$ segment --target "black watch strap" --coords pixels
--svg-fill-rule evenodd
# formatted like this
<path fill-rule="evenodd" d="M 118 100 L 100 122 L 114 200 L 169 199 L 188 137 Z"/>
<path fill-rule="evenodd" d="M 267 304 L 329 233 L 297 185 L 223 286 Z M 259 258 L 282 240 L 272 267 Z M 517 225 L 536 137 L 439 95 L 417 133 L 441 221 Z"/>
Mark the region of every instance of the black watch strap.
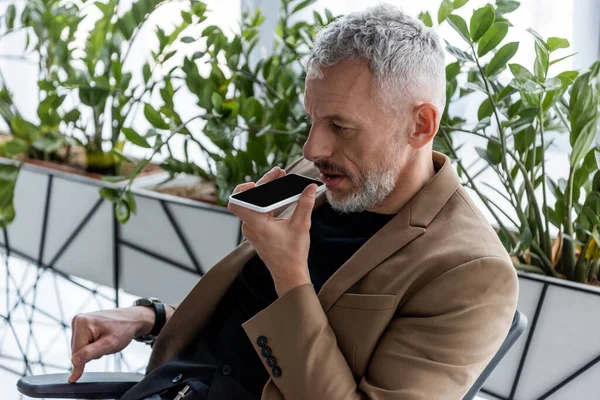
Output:
<path fill-rule="evenodd" d="M 154 336 L 158 336 L 158 335 L 162 329 L 166 322 L 166 313 L 164 304 L 160 302 L 152 302 L 152 306 L 155 312 L 155 322 L 153 327 L 149 334 L 149 335 Z"/>

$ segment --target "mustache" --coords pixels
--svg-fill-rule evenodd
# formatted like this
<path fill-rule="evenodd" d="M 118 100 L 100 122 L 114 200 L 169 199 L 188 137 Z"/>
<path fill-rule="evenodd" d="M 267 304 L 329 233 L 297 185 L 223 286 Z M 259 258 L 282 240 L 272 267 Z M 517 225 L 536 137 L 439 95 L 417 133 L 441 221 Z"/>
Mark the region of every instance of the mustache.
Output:
<path fill-rule="evenodd" d="M 327 161 L 315 161 L 314 164 L 317 169 L 327 171 L 333 174 L 337 174 L 346 176 L 350 175 L 345 171 L 345 169 L 341 167 L 339 167 Z"/>

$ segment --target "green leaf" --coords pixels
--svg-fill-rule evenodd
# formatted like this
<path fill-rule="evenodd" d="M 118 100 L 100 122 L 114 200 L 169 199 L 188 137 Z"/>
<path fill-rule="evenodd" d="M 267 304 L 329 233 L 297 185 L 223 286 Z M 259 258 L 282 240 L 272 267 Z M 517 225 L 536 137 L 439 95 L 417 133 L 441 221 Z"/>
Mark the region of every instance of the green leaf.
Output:
<path fill-rule="evenodd" d="M 446 48 L 449 53 L 458 59 L 458 60 L 467 62 L 469 61 L 473 62 L 474 60 L 472 56 L 468 53 L 458 48 L 447 43 L 447 44 Z"/>
<path fill-rule="evenodd" d="M 294 7 L 290 14 L 291 15 L 303 9 L 316 2 L 316 0 L 305 0 L 303 1 Z"/>
<path fill-rule="evenodd" d="M 143 169 L 150 161 L 151 160 L 145 159 L 141 159 L 136 165 L 131 173 L 129 177 L 129 183 L 131 184 L 135 178 Z"/>
<path fill-rule="evenodd" d="M 533 239 L 533 235 L 529 227 L 525 226 L 520 234 L 519 241 L 520 239 L 520 246 L 523 250 L 527 249 L 531 246 Z"/>
<path fill-rule="evenodd" d="M 184 36 L 186 37 L 182 37 L 181 40 L 184 43 L 188 43 L 186 44 L 192 43 L 196 41 L 197 40 L 192 37 L 188 36 Z M 203 34 L 204 36 L 204 33 Z"/>
<path fill-rule="evenodd" d="M 33 147 L 45 153 L 54 153 L 60 149 L 64 144 L 64 136 L 47 134 L 37 138 L 32 144 Z"/>
<path fill-rule="evenodd" d="M 17 166 L 9 164 L 0 164 L 0 227 L 6 228 L 15 218 L 15 212 L 13 204 L 15 187 L 18 176 L 19 170 Z"/>
<path fill-rule="evenodd" d="M 124 176 L 103 176 L 101 177 L 102 181 L 113 183 L 117 183 L 125 180 L 127 178 Z"/>
<path fill-rule="evenodd" d="M 433 28 L 433 22 L 431 16 L 429 12 L 421 12 L 418 17 L 423 23 L 426 26 L 431 28 L 432 26 Z"/>
<path fill-rule="evenodd" d="M 548 48 L 548 44 L 546 43 L 542 37 L 538 32 L 531 28 L 527 29 L 527 31 L 533 36 L 537 44 L 539 44 L 539 45 L 547 50 Z"/>
<path fill-rule="evenodd" d="M 577 71 L 564 71 L 558 75 L 557 74 L 557 78 L 559 78 L 563 84 L 564 85 L 571 85 L 575 80 L 579 74 L 579 72 Z"/>
<path fill-rule="evenodd" d="M 556 199 L 560 199 L 564 196 L 559 187 L 548 175 L 546 178 L 549 189 L 552 194 Z"/>
<path fill-rule="evenodd" d="M 450 81 L 455 79 L 459 74 L 461 70 L 461 64 L 458 62 L 453 62 L 455 63 L 451 63 L 446 66 L 446 77 L 447 81 Z"/>
<path fill-rule="evenodd" d="M 160 129 L 169 129 L 169 125 L 165 122 L 159 112 L 154 109 L 150 104 L 146 103 L 144 107 L 144 114 L 146 118 L 155 128 Z"/>
<path fill-rule="evenodd" d="M 534 65 L 534 74 L 538 77 L 540 81 L 544 81 L 546 77 L 549 65 L 549 53 L 547 49 L 542 46 L 538 43 L 536 43 L 535 46 L 536 57 Z"/>
<path fill-rule="evenodd" d="M 593 144 L 596 135 L 598 130 L 598 117 L 592 119 L 581 129 L 573 147 L 570 159 L 571 166 L 577 166 L 582 159 L 589 150 Z"/>
<path fill-rule="evenodd" d="M 125 198 L 128 204 L 129 209 L 133 214 L 137 214 L 137 203 L 135 197 L 132 192 L 129 189 L 125 194 Z"/>
<path fill-rule="evenodd" d="M 548 64 L 551 66 L 559 62 L 572 57 L 578 53 L 573 53 L 571 54 L 558 59 L 554 60 Z"/>
<path fill-rule="evenodd" d="M 525 67 L 519 64 L 509 64 L 509 67 L 512 73 L 515 77 L 516 78 L 523 78 L 531 80 L 535 80 L 535 76 Z"/>
<path fill-rule="evenodd" d="M 10 158 L 20 155 L 27 152 L 29 148 L 29 142 L 17 137 L 13 137 L 12 139 L 1 144 L 0 145 L 0 155 Z"/>
<path fill-rule="evenodd" d="M 453 6 L 454 10 L 458 9 L 462 7 L 466 4 L 467 4 L 469 0 L 454 0 Z"/>
<path fill-rule="evenodd" d="M 10 4 L 7 8 L 5 15 L 6 23 L 8 29 L 11 30 L 14 28 L 14 23 L 16 16 L 16 8 L 14 4 Z"/>
<path fill-rule="evenodd" d="M 519 46 L 519 42 L 512 42 L 507 44 L 502 47 L 498 51 L 494 56 L 486 68 L 486 75 L 491 76 L 499 72 L 504 69 L 509 60 L 515 55 L 517 51 Z"/>
<path fill-rule="evenodd" d="M 119 190 L 114 188 L 102 187 L 99 191 L 100 196 L 105 199 L 111 202 L 116 202 L 119 198 Z"/>
<path fill-rule="evenodd" d="M 246 150 L 248 154 L 255 163 L 259 166 L 264 167 L 268 167 L 268 161 L 266 155 L 266 149 L 262 146 L 258 140 L 250 140 L 247 144 L 247 150 Z"/>
<path fill-rule="evenodd" d="M 20 116 L 17 115 L 12 119 L 11 124 L 12 131 L 17 135 L 32 140 L 39 135 L 39 129 L 33 124 L 25 120 Z"/>
<path fill-rule="evenodd" d="M 115 204 L 115 214 L 118 221 L 122 224 L 124 224 L 129 220 L 130 216 L 130 211 L 129 206 L 127 202 L 121 199 L 119 199 Z"/>
<path fill-rule="evenodd" d="M 452 14 L 447 16 L 448 23 L 452 26 L 467 43 L 471 42 L 470 40 L 469 31 L 465 20 L 461 17 L 457 15 Z"/>
<path fill-rule="evenodd" d="M 38 81 L 38 86 L 40 90 L 43 90 L 49 92 L 56 90 L 54 85 L 51 81 L 45 80 L 40 80 L 42 81 Z"/>
<path fill-rule="evenodd" d="M 563 38 L 553 37 L 549 37 L 547 42 L 550 53 L 558 49 L 571 47 L 570 46 L 570 44 L 568 40 Z"/>
<path fill-rule="evenodd" d="M 192 60 L 196 60 L 203 57 L 206 53 L 202 51 L 195 51 L 192 56 Z"/>
<path fill-rule="evenodd" d="M 111 150 L 111 153 L 115 155 L 116 157 L 122 161 L 127 162 L 132 162 L 131 160 L 120 151 L 117 149 L 113 147 Z M 119 179 L 122 180 L 124 179 Z"/>
<path fill-rule="evenodd" d="M 481 39 L 484 34 L 491 28 L 495 20 L 495 15 L 494 8 L 489 4 L 475 11 L 472 16 L 470 22 L 470 27 L 471 37 L 474 43 Z"/>
<path fill-rule="evenodd" d="M 64 115 L 63 120 L 66 123 L 72 123 L 76 122 L 79 118 L 81 114 L 79 110 L 77 109 L 72 109 Z"/>
<path fill-rule="evenodd" d="M 495 48 L 499 45 L 507 34 L 509 25 L 504 22 L 495 22 L 492 26 L 481 38 L 478 44 L 477 53 L 480 58 Z"/>
<path fill-rule="evenodd" d="M 128 141 L 140 147 L 147 148 L 151 148 L 151 146 L 144 137 L 143 137 L 137 133 L 134 129 L 127 127 L 126 127 L 121 130 L 124 135 Z"/>
<path fill-rule="evenodd" d="M 218 111 L 220 111 L 223 105 L 223 97 L 217 92 L 213 92 L 211 96 L 211 102 L 213 107 Z"/>
<path fill-rule="evenodd" d="M 521 4 L 517 1 L 509 0 L 497 0 L 496 3 L 497 8 L 496 10 L 496 14 L 500 16 L 506 14 L 510 13 L 518 9 L 520 5 Z"/>
<path fill-rule="evenodd" d="M 143 67 L 143 73 L 144 83 L 147 85 L 150 79 L 151 75 L 151 69 L 148 63 L 145 63 Z"/>
<path fill-rule="evenodd" d="M 481 120 L 487 117 L 490 117 L 493 113 L 493 108 L 489 98 L 486 98 L 481 104 L 478 110 L 478 120 Z"/>
<path fill-rule="evenodd" d="M 442 23 L 453 10 L 453 5 L 450 0 L 443 0 L 438 11 L 438 23 Z"/>

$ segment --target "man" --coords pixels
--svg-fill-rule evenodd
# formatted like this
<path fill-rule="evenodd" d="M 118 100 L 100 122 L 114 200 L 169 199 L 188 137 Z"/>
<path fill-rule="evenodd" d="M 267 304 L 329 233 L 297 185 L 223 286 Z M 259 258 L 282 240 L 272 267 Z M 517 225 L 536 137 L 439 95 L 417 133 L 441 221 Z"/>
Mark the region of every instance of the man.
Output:
<path fill-rule="evenodd" d="M 419 22 L 388 5 L 380 5 L 333 22 L 319 33 L 307 64 L 305 110 L 314 122 L 301 159 L 287 171 L 321 178 L 328 187 L 324 195 L 315 196 L 315 184 L 306 188 L 297 204 L 276 215 L 262 214 L 230 204 L 229 209 L 243 221 L 242 230 L 247 240 L 217 264 L 200 281 L 175 312 L 168 307 L 164 317 L 161 306 L 127 308 L 78 316 L 74 320 L 72 382 L 79 378 L 87 361 L 122 349 L 136 336 L 159 332 L 164 318 L 169 319 L 154 344 L 146 378 L 123 396 L 122 400 L 147 399 L 393 399 L 404 400 L 461 399 L 498 349 L 510 327 L 517 300 L 517 278 L 510 259 L 490 225 L 465 192 L 448 158 L 431 150 L 445 103 L 444 51 L 438 36 Z M 261 184 L 283 176 L 286 172 L 276 168 L 256 183 Z M 238 185 L 236 192 L 251 189 L 255 182 Z"/>

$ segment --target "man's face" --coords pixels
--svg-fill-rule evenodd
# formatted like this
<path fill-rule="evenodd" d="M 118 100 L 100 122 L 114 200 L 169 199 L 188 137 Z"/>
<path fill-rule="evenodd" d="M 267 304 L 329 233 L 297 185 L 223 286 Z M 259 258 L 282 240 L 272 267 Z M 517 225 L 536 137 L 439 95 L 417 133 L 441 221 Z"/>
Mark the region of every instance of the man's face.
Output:
<path fill-rule="evenodd" d="M 394 189 L 403 166 L 406 161 L 408 143 L 407 132 L 410 125 L 410 116 L 407 111 L 399 110 L 392 112 L 378 100 L 376 91 L 371 74 L 366 63 L 348 60 L 323 69 L 323 78 L 306 80 L 305 108 L 313 123 L 308 139 L 303 149 L 304 157 L 314 163 L 321 173 L 320 179 L 326 184 L 328 201 L 334 209 L 344 212 L 357 212 L 372 209 L 381 203 Z"/>

